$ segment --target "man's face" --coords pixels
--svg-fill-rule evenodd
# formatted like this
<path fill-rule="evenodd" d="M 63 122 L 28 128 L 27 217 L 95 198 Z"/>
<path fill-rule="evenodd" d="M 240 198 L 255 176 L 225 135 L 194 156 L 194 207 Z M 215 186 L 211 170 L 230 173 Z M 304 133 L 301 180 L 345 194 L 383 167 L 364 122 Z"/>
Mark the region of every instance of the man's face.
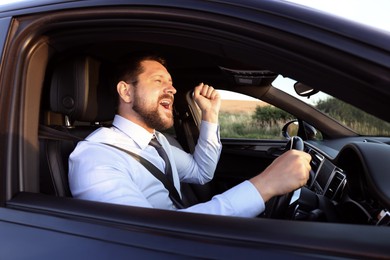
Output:
<path fill-rule="evenodd" d="M 167 70 L 163 65 L 155 61 L 148 60 L 141 62 L 141 64 L 145 70 L 139 75 L 137 84 L 134 87 L 134 98 L 133 109 L 140 117 L 148 127 L 153 129 L 162 130 L 172 127 L 173 123 L 173 103 L 176 90 L 173 86 L 171 77 Z"/>

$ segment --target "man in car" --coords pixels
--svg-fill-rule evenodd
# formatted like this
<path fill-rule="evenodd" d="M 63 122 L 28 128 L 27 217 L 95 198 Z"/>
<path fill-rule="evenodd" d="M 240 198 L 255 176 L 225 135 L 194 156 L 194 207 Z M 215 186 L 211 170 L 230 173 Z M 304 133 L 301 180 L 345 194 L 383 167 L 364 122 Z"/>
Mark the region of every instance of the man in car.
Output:
<path fill-rule="evenodd" d="M 199 138 L 193 156 L 169 144 L 166 138 L 159 131 L 169 128 L 173 125 L 173 116 L 172 107 L 176 90 L 173 86 L 171 76 L 167 70 L 164 60 L 157 56 L 149 55 L 135 55 L 118 67 L 119 76 L 115 87 L 119 96 L 117 115 L 114 118 L 112 127 L 98 129 L 78 145 L 71 155 L 69 161 L 69 180 L 72 194 L 75 198 L 144 207 L 178 210 L 190 212 L 248 217 L 255 217 L 265 209 L 264 203 L 272 197 L 290 192 L 304 185 L 308 179 L 311 156 L 301 151 L 293 150 L 284 153 L 260 174 L 214 197 L 209 201 L 181 209 L 170 199 L 169 192 L 162 183 L 139 162 L 123 150 L 135 153 L 147 160 L 164 172 L 166 166 L 171 168 L 171 181 L 178 192 L 180 189 L 180 182 L 204 184 L 212 179 L 221 151 L 221 144 L 219 138 L 218 116 L 221 102 L 219 93 L 211 86 L 202 83 L 194 88 L 194 98 L 202 113 L 202 119 Z M 169 161 L 165 162 L 156 149 L 150 143 L 153 138 L 157 139 L 167 154 Z"/>

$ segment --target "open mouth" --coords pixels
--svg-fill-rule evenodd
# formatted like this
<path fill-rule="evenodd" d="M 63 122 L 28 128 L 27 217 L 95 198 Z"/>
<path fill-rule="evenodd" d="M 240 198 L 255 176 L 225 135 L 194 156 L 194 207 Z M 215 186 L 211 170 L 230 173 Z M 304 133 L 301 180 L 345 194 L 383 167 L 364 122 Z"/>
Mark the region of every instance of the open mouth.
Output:
<path fill-rule="evenodd" d="M 173 102 L 171 100 L 167 100 L 165 99 L 161 101 L 160 104 L 162 106 L 166 109 L 167 109 L 171 110 L 172 104 Z"/>

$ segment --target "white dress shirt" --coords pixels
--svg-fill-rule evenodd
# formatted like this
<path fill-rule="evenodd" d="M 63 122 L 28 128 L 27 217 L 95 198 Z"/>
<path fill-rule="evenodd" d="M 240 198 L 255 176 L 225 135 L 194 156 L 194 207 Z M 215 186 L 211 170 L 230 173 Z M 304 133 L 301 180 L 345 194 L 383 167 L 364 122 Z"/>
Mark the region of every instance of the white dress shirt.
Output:
<path fill-rule="evenodd" d="M 136 153 L 148 160 L 164 172 L 165 163 L 153 146 L 148 145 L 153 135 L 138 125 L 116 114 L 113 123 L 113 127 L 109 128 L 102 127 L 87 137 L 85 141 L 79 142 L 69 159 L 69 183 L 73 197 L 82 199 L 144 207 L 149 207 L 163 209 L 175 209 L 163 184 L 158 180 L 130 155 L 115 148 L 104 144 L 108 143 Z M 200 134 L 193 156 L 178 148 L 170 145 L 167 139 L 159 132 L 154 133 L 168 155 L 171 163 L 174 184 L 180 195 L 180 182 L 203 184 L 209 182 L 213 177 L 222 147 L 219 138 L 219 130 L 218 125 L 202 121 L 200 130 Z M 215 196 L 210 201 L 179 210 L 189 212 L 235 216 L 250 217 L 258 216 L 264 209 L 264 203 L 259 193 L 248 180 L 219 195 Z"/>

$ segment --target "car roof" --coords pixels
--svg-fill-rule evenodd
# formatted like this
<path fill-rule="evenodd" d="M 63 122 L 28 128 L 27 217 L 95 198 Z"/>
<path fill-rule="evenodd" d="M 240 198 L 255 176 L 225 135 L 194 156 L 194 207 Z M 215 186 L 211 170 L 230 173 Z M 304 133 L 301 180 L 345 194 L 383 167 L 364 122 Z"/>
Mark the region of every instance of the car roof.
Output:
<path fill-rule="evenodd" d="M 389 43 L 390 34 L 380 30 L 374 30 L 370 27 L 297 4 L 285 1 L 270 0 L 258 1 L 243 0 L 238 2 L 230 0 L 219 1 L 167 0 L 162 2 L 157 0 L 139 0 L 121 1 L 85 0 L 63 1 L 39 0 L 37 1 L 24 1 L 8 4 L 6 8 L 1 8 L 0 17 L 20 17 L 31 14 L 47 14 L 44 22 L 56 20 L 62 14 L 73 15 L 72 10 L 88 10 L 90 14 L 99 17 L 101 8 L 110 11 L 113 16 L 120 10 L 125 10 L 124 6 L 130 7 L 125 11 L 157 15 L 156 19 L 164 21 L 174 16 L 182 22 L 191 19 L 188 24 L 195 24 L 199 22 L 203 27 L 205 23 L 212 24 L 221 31 L 233 37 L 245 37 L 242 30 L 250 37 L 257 34 L 256 48 L 262 44 L 275 44 L 279 49 L 284 48 L 288 49 L 289 55 L 284 54 L 285 61 L 292 61 L 291 55 L 300 55 L 303 60 L 310 54 L 315 62 L 319 63 L 317 58 L 326 59 L 325 72 L 319 72 L 321 65 L 314 72 L 312 67 L 304 67 L 305 75 L 297 78 L 308 85 L 315 84 L 316 88 L 337 97 L 344 96 L 343 100 L 355 105 L 366 108 L 370 112 L 380 117 L 388 119 L 389 115 L 379 106 L 387 103 L 386 97 L 390 96 L 390 91 L 387 87 L 390 79 L 387 73 L 390 67 L 390 47 Z M 324 78 L 329 66 L 340 75 L 344 74 L 337 79 L 334 75 L 332 81 L 325 79 L 319 82 L 318 77 Z M 354 83 L 350 82 L 337 82 L 342 89 L 330 86 L 338 80 L 345 79 L 348 73 L 357 76 Z M 228 50 L 223 50 L 225 57 L 235 58 L 241 55 L 230 45 Z M 214 44 L 205 53 L 212 54 L 220 50 L 221 42 L 209 39 Z M 287 74 L 287 70 L 291 70 L 286 63 L 283 69 L 274 72 L 296 79 L 296 74 Z M 323 55 L 324 48 L 331 52 L 332 56 Z M 372 96 L 362 103 L 360 99 Z M 267 62 L 272 63 L 272 53 Z M 293 36 L 295 40 L 294 45 L 290 44 Z M 155 44 L 162 44 L 162 38 Z M 151 35 L 148 40 L 156 40 Z M 184 41 L 182 32 L 180 42 Z M 360 60 L 354 63 L 350 60 Z M 207 34 L 214 36 L 211 31 Z M 361 70 L 360 75 L 356 70 Z M 124 36 L 120 35 L 122 41 Z"/>
<path fill-rule="evenodd" d="M 227 15 L 232 16 L 246 20 L 255 21 L 261 24 L 263 22 L 266 26 L 267 21 L 256 19 L 257 14 L 260 13 L 280 16 L 285 18 L 285 24 L 271 25 L 277 26 L 281 29 L 289 28 L 294 34 L 301 34 L 312 38 L 317 35 L 310 35 L 310 30 L 295 30 L 289 23 L 298 22 L 307 26 L 341 35 L 385 50 L 390 51 L 390 47 L 387 41 L 390 37 L 390 33 L 385 31 L 333 15 L 323 11 L 291 2 L 278 0 L 253 1 L 243 0 L 238 2 L 234 0 L 212 1 L 187 1 L 167 0 L 163 1 L 149 0 L 133 0 L 124 2 L 119 0 L 103 1 L 97 0 L 17 0 L 9 3 L 0 4 L 0 17 L 6 17 L 30 14 L 41 12 L 55 11 L 68 9 L 89 7 L 126 5 L 131 6 L 154 6 L 178 8 L 188 8 L 201 11 Z"/>

